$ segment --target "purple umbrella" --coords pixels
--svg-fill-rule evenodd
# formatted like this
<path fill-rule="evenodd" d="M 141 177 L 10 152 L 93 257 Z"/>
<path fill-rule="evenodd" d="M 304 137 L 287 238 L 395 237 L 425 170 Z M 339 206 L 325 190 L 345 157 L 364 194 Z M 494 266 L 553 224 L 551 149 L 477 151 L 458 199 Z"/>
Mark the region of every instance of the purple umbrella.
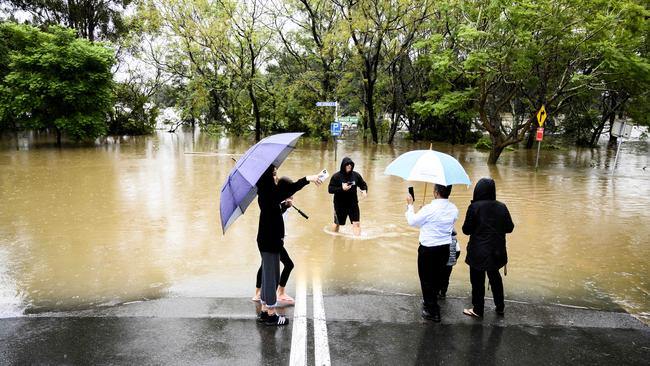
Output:
<path fill-rule="evenodd" d="M 289 153 L 293 150 L 298 139 L 303 133 L 284 133 L 266 137 L 253 146 L 238 160 L 221 189 L 220 204 L 220 213 L 222 229 L 225 235 L 226 229 L 246 210 L 257 194 L 256 183 L 268 167 L 272 164 L 277 167 L 285 160 Z"/>

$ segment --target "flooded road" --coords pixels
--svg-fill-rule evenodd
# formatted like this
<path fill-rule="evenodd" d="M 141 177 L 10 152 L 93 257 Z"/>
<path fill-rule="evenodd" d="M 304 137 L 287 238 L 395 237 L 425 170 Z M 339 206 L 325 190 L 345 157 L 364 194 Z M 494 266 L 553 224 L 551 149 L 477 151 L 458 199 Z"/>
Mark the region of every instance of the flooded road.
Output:
<path fill-rule="evenodd" d="M 253 143 L 250 139 L 215 138 L 193 132 L 123 139 L 96 146 L 57 149 L 48 144 L 22 144 L 19 151 L 7 139 L 0 144 L 0 315 L 6 317 L 36 311 L 94 307 L 164 297 L 251 297 L 260 260 L 255 241 L 259 210 L 255 201 L 223 236 L 219 222 L 219 191 L 235 160 Z M 498 199 L 507 203 L 515 223 L 514 233 L 508 236 L 509 264 L 504 280 L 506 299 L 610 309 L 622 308 L 649 323 L 650 317 L 650 167 L 650 143 L 624 143 L 615 174 L 611 170 L 615 151 L 600 149 L 542 151 L 539 170 L 534 172 L 535 150 L 505 152 L 496 168 L 485 165 L 487 154 L 468 146 L 434 145 L 434 149 L 453 155 L 463 164 L 473 182 L 486 175 L 496 179 Z M 332 199 L 325 186 L 309 185 L 295 195 L 295 204 L 309 215 L 308 221 L 294 212 L 288 216 L 286 246 L 296 266 L 288 285 L 292 294 L 297 276 L 320 276 L 325 294 L 366 293 L 402 293 L 420 295 L 416 261 L 418 231 L 405 225 L 404 199 L 409 182 L 382 174 L 385 167 L 403 152 L 429 146 L 404 142 L 390 146 L 343 140 L 338 143 L 336 162 L 332 146 L 303 138 L 278 172 L 294 179 L 326 169 L 336 171 L 343 156 L 350 156 L 369 185 L 369 196 L 360 203 L 363 236 L 358 239 L 326 232 L 333 216 Z M 470 291 L 468 266 L 461 262 L 454 268 L 449 291 L 450 296 L 467 297 Z M 462 212 L 456 227 L 459 232 L 474 187 L 454 186 L 450 199 Z M 417 203 L 421 203 L 425 184 L 415 183 Z M 463 253 L 468 238 L 459 234 Z M 343 234 L 352 232 L 349 225 L 343 228 Z M 427 188 L 428 201 L 431 197 L 431 186 Z"/>

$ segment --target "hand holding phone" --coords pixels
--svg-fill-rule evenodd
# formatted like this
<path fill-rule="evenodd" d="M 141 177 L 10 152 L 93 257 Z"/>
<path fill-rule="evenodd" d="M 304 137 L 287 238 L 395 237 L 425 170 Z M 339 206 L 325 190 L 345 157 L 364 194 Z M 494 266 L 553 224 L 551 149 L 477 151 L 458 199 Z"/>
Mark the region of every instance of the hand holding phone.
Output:
<path fill-rule="evenodd" d="M 413 200 L 414 201 L 415 201 L 414 194 L 414 188 L 411 186 L 408 187 L 408 192 Z"/>
<path fill-rule="evenodd" d="M 328 173 L 327 169 L 323 169 L 318 175 L 318 179 L 322 182 L 329 177 L 329 173 Z"/>

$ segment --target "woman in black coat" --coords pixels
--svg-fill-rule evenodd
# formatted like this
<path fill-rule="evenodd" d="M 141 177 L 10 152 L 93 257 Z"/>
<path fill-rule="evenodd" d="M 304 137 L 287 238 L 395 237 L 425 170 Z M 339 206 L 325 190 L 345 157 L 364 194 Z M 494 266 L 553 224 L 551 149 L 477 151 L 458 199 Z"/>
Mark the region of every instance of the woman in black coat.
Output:
<path fill-rule="evenodd" d="M 468 208 L 462 229 L 463 233 L 470 236 L 465 262 L 470 266 L 470 279 L 472 286 L 472 309 L 464 309 L 463 313 L 470 316 L 482 317 L 484 313 L 485 276 L 487 272 L 493 295 L 497 314 L 503 315 L 505 307 L 503 285 L 499 270 L 507 264 L 506 233 L 512 233 L 514 226 L 510 214 L 505 204 L 496 200 L 496 191 L 494 179 L 482 177 L 476 185 L 471 203 Z"/>
<path fill-rule="evenodd" d="M 277 168 L 272 165 L 263 173 L 256 184 L 260 213 L 257 237 L 257 243 L 262 259 L 261 301 L 262 305 L 262 310 L 258 316 L 258 321 L 268 325 L 283 326 L 289 323 L 285 317 L 274 312 L 277 305 L 277 289 L 280 276 L 279 268 L 280 254 L 284 245 L 283 241 L 285 234 L 281 203 L 311 182 L 320 186 L 321 182 L 317 175 L 306 176 L 294 182 L 278 187 Z"/>

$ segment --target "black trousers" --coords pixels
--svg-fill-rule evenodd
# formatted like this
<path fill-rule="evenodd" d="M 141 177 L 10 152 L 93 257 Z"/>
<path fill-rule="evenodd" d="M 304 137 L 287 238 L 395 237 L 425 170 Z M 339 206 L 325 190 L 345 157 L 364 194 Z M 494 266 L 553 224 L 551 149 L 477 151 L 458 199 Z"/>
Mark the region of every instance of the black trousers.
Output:
<path fill-rule="evenodd" d="M 472 287 L 472 301 L 473 309 L 475 313 L 482 316 L 484 313 L 485 279 L 486 272 L 488 277 L 496 308 L 497 311 L 503 311 L 505 307 L 504 300 L 504 290 L 501 276 L 498 270 L 486 271 L 478 270 L 470 267 L 470 279 Z"/>
<path fill-rule="evenodd" d="M 279 281 L 279 287 L 286 287 L 290 274 L 294 267 L 294 264 L 288 254 L 285 248 L 283 247 L 280 253 L 280 261 L 283 265 L 283 269 L 280 276 Z M 261 288 L 262 280 L 262 266 L 261 264 L 258 270 L 256 280 L 256 288 Z"/>
<path fill-rule="evenodd" d="M 418 270 L 424 303 L 424 308 L 431 313 L 439 313 L 440 309 L 437 300 L 437 294 L 443 286 L 444 280 L 446 276 L 446 264 L 449 258 L 449 245 L 436 246 L 432 247 L 427 247 L 420 245 L 418 249 Z"/>

